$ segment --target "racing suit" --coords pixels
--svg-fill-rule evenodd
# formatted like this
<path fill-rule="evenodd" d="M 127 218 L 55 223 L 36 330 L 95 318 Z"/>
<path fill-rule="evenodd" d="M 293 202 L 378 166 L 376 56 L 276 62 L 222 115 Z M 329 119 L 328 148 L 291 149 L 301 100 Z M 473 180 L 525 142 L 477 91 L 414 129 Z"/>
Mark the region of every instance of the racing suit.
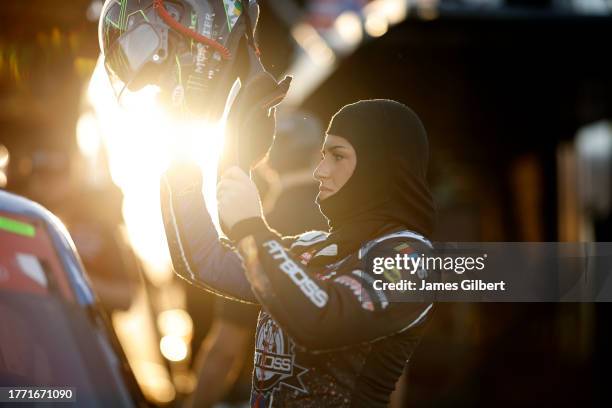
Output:
<path fill-rule="evenodd" d="M 308 232 L 296 237 L 280 237 L 266 227 L 262 219 L 253 219 L 250 239 L 257 251 L 258 267 L 246 278 L 243 257 L 220 243 L 214 226 L 206 209 L 199 182 L 186 183 L 184 179 L 165 177 L 162 183 L 161 199 L 163 217 L 174 267 L 178 275 L 203 288 L 238 301 L 259 302 L 262 306 L 257 325 L 251 403 L 253 407 L 385 407 L 389 402 L 389 396 L 421 336 L 424 324 L 432 308 L 431 299 L 415 296 L 410 302 L 398 301 L 395 292 L 374 289 L 374 282 L 397 282 L 405 278 L 414 280 L 417 275 L 406 276 L 395 268 L 386 269 L 380 274 L 373 274 L 371 266 L 372 259 L 408 253 L 417 256 L 430 249 L 431 245 L 425 238 L 409 231 L 402 231 L 368 242 L 357 252 L 337 262 L 316 268 L 309 267 L 310 260 L 334 250 L 329 247 L 319 248 L 328 235 L 322 232 Z"/>

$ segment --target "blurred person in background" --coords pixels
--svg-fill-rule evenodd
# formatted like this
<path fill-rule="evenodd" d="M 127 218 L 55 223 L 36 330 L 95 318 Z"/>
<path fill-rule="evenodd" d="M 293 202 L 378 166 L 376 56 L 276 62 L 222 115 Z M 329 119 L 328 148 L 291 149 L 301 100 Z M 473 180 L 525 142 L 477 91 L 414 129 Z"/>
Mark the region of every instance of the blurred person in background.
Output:
<path fill-rule="evenodd" d="M 250 376 L 253 366 L 250 351 L 253 347 L 253 339 L 259 308 L 253 305 L 241 303 L 218 297 L 214 304 L 214 319 L 209 330 L 201 344 L 194 361 L 194 369 L 197 381 L 193 393 L 186 399 L 185 408 L 202 408 L 211 407 L 223 401 L 229 403 L 243 403 L 249 399 L 250 385 Z"/>
<path fill-rule="evenodd" d="M 318 193 L 318 183 L 313 177 L 313 172 L 321 156 L 320 147 L 324 136 L 321 124 L 314 118 L 299 112 L 289 113 L 277 117 L 276 138 L 267 160 L 257 167 L 257 172 L 263 176 L 267 183 L 266 193 L 262 195 L 262 204 L 268 225 L 283 235 L 295 235 L 309 229 L 322 230 L 327 229 L 327 223 L 315 203 L 315 199 Z"/>

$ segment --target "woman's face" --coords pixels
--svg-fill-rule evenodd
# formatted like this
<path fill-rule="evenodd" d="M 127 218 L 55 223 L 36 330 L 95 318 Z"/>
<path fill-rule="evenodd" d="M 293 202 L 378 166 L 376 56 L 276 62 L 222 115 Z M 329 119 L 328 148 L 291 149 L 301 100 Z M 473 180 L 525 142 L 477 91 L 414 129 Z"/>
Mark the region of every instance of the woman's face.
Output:
<path fill-rule="evenodd" d="M 323 200 L 338 192 L 351 177 L 356 167 L 357 159 L 356 153 L 352 145 L 345 139 L 339 136 L 331 135 L 327 135 L 322 150 L 322 158 L 314 173 L 314 178 L 320 182 L 319 191 L 319 199 Z"/>

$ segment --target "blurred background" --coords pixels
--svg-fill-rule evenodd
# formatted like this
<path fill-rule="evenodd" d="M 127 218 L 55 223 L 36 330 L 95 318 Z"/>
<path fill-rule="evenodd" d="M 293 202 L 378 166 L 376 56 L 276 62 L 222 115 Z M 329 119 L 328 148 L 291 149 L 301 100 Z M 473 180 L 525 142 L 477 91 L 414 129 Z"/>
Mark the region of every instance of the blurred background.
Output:
<path fill-rule="evenodd" d="M 318 187 L 310 178 L 329 117 L 344 104 L 367 98 L 391 98 L 409 105 L 420 115 L 428 131 L 431 145 L 430 179 L 438 209 L 437 241 L 612 241 L 612 63 L 608 42 L 612 35 L 612 0 L 260 0 L 261 12 L 257 36 L 264 64 L 275 76 L 295 75 L 291 91 L 278 113 L 278 142 L 256 175 L 270 224 L 286 235 L 326 225 L 312 203 Z M 162 406 L 242 406 L 248 398 L 256 308 L 223 302 L 177 279 L 171 269 L 162 227 L 158 199 L 159 176 L 178 149 L 212 171 L 221 145 L 222 123 L 169 123 L 145 95 L 119 108 L 98 59 L 97 21 L 103 2 L 98 0 L 22 0 L 2 3 L 0 17 L 0 187 L 33 199 L 54 212 L 70 230 L 92 285 L 109 316 L 139 386 L 150 404 Z M 392 406 L 523 405 L 602 405 L 610 398 L 605 380 L 609 371 L 611 335 L 608 304 L 441 304 L 393 399 Z"/>

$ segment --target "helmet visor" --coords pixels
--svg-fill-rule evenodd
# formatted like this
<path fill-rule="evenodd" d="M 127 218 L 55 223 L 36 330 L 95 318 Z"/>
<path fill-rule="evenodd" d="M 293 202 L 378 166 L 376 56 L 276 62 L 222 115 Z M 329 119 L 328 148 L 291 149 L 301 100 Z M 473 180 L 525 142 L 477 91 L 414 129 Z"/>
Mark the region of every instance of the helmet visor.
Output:
<path fill-rule="evenodd" d="M 167 56 L 167 27 L 158 21 L 151 0 L 136 4 L 125 2 L 112 1 L 106 4 L 100 20 L 99 35 L 106 69 L 116 90 L 123 91 L 127 86 L 131 89 L 139 89 L 143 84 L 134 83 L 144 71 L 145 66 L 150 65 L 147 69 L 149 73 L 164 62 Z"/>
<path fill-rule="evenodd" d="M 120 36 L 114 46 L 105 57 L 105 62 L 106 68 L 121 80 L 128 86 L 131 79 L 135 78 L 136 74 L 149 62 L 156 62 L 160 59 L 158 52 L 162 44 L 160 36 L 152 25 L 146 22 L 138 25 L 129 31 Z"/>

